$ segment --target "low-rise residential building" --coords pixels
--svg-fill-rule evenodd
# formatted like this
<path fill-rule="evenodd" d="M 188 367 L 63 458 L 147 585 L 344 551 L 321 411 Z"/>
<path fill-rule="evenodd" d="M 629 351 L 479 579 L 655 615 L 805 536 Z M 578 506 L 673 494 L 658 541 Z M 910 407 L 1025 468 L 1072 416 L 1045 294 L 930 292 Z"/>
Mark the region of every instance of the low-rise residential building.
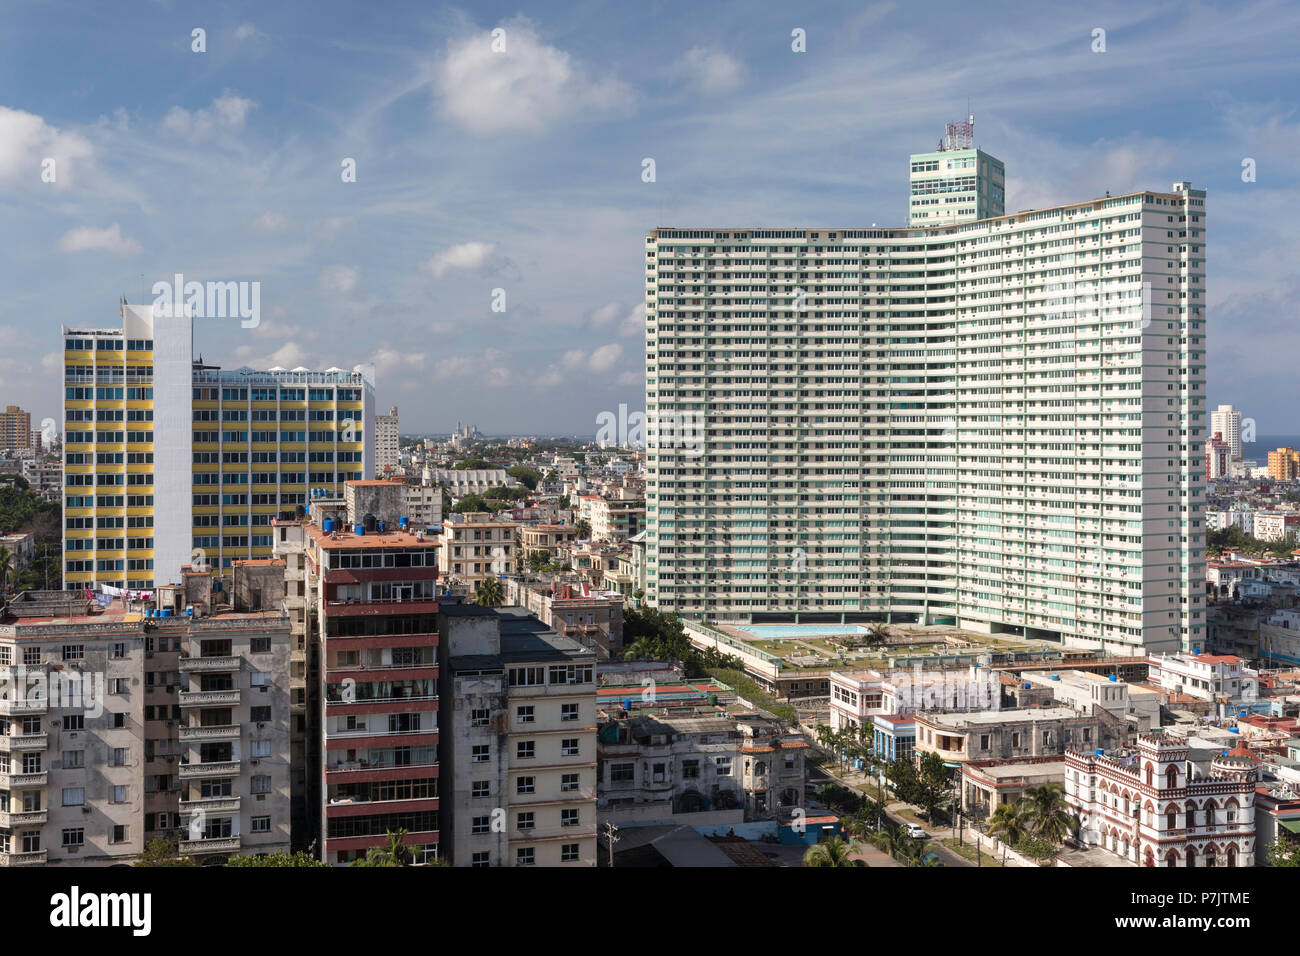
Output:
<path fill-rule="evenodd" d="M 594 866 L 596 862 L 596 694 L 594 653 L 543 625 L 521 608 L 444 603 L 439 612 L 441 696 L 450 703 L 443 717 L 440 764 L 444 773 L 443 830 L 444 850 L 454 866 Z"/>
<path fill-rule="evenodd" d="M 35 559 L 35 534 L 31 532 L 4 535 L 0 535 L 0 549 L 6 549 L 11 557 L 10 571 L 15 574 L 28 566 Z"/>
<path fill-rule="evenodd" d="M 1259 686 L 1259 675 L 1257 670 L 1250 668 L 1242 658 L 1232 655 L 1192 654 L 1154 654 L 1149 657 L 1149 682 L 1169 692 L 1210 701 L 1224 701 L 1223 712 L 1228 713 L 1232 704 L 1238 701 L 1251 701 L 1258 698 Z"/>
<path fill-rule="evenodd" d="M 556 560 L 561 546 L 577 541 L 577 528 L 573 525 L 546 523 L 520 525 L 521 562 L 526 565 L 534 555 L 544 555 L 548 561 Z"/>
<path fill-rule="evenodd" d="M 830 724 L 833 729 L 857 725 L 880 714 L 909 713 L 926 710 L 959 711 L 984 711 L 1001 709 L 1001 696 L 995 673 L 985 667 L 924 669 L 919 664 L 910 669 L 901 668 L 882 673 L 872 670 L 830 673 Z"/>
<path fill-rule="evenodd" d="M 1104 675 L 1083 671 L 1072 670 L 1055 672 L 1033 671 L 1023 673 L 1019 679 L 1025 683 L 1050 691 L 1052 699 L 1084 712 L 1089 712 L 1095 707 L 1114 716 L 1131 721 L 1135 732 L 1146 732 L 1160 725 L 1159 692 L 1139 685 L 1132 685 L 1120 680 L 1114 675 Z"/>
<path fill-rule="evenodd" d="M 976 819 L 987 820 L 999 805 L 1018 802 L 1030 789 L 1045 785 L 1062 783 L 1064 779 L 1065 755 L 1049 754 L 1032 757 L 984 760 L 968 760 L 962 763 L 960 791 L 962 813 Z"/>
<path fill-rule="evenodd" d="M 1136 747 L 1099 753 L 1094 749 L 1069 749 L 1066 753 L 1065 800 L 1080 821 L 1078 840 L 1087 847 L 1100 847 L 1134 864 L 1156 867 L 1254 866 L 1256 840 L 1254 811 L 1258 774 L 1256 761 L 1243 749 L 1226 752 L 1190 749 L 1185 742 L 1162 734 L 1139 736 Z"/>
<path fill-rule="evenodd" d="M 516 535 L 517 523 L 486 512 L 466 512 L 447 515 L 442 526 L 439 554 L 439 568 L 443 576 L 472 590 L 476 584 L 487 578 L 513 574 L 518 571 Z"/>
<path fill-rule="evenodd" d="M 474 494 L 480 495 L 494 488 L 519 486 L 519 482 L 509 476 L 504 468 L 462 469 L 448 468 L 432 468 L 425 466 L 422 483 L 426 485 L 437 485 L 445 487 L 454 500 Z"/>
<path fill-rule="evenodd" d="M 955 766 L 969 759 L 983 760 L 1028 757 L 1062 753 L 1070 746 L 1097 747 L 1106 744 L 1106 725 L 1102 718 L 1091 714 L 1083 714 L 1068 706 L 1047 707 L 993 711 L 916 713 L 916 750 L 918 754 L 933 753 Z"/>
<path fill-rule="evenodd" d="M 695 822 L 707 824 L 777 820 L 803 804 L 804 760 L 810 743 L 804 734 L 786 731 L 775 717 L 751 711 L 721 715 L 714 713 L 703 715 L 640 715 L 610 719 L 600 727 L 600 818 L 618 825 Z"/>
<path fill-rule="evenodd" d="M 584 582 L 534 581 L 518 577 L 505 578 L 505 604 L 522 606 L 547 626 L 589 649 L 593 649 L 601 660 L 619 656 L 623 650 L 623 600 L 621 595 L 593 588 Z"/>
<path fill-rule="evenodd" d="M 1256 538 L 1268 541 L 1278 541 L 1285 540 L 1291 534 L 1300 532 L 1300 513 L 1271 511 L 1258 511 L 1254 513 L 1253 526 L 1253 533 Z"/>

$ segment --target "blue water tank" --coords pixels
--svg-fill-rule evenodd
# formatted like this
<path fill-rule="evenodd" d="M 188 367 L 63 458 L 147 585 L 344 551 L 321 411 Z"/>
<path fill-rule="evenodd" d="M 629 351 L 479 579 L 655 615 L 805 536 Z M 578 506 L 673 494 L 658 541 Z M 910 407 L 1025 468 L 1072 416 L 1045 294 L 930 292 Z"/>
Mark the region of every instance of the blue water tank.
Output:
<path fill-rule="evenodd" d="M 377 529 L 380 534 L 386 533 L 386 522 L 380 519 L 377 523 Z"/>
<path fill-rule="evenodd" d="M 325 533 L 332 533 L 334 530 L 334 523 L 333 519 L 325 519 L 323 522 L 323 529 Z"/>
<path fill-rule="evenodd" d="M 1054 681 L 1059 681 L 1060 679 L 1059 675 L 1054 674 L 1052 675 L 1051 676 L 1051 680 Z"/>
<path fill-rule="evenodd" d="M 403 530 L 407 529 L 409 526 L 409 522 L 410 520 L 408 516 L 400 516 L 399 519 L 399 528 Z"/>
<path fill-rule="evenodd" d="M 185 610 L 185 617 L 193 617 L 193 606 L 187 606 Z"/>
<path fill-rule="evenodd" d="M 1117 682 L 1117 675 L 1113 673 L 1108 676 L 1108 680 L 1111 682 Z"/>
<path fill-rule="evenodd" d="M 355 535 L 360 536 L 364 536 L 365 532 L 365 528 L 364 524 L 354 524 L 354 531 Z"/>
<path fill-rule="evenodd" d="M 1104 749 L 1098 747 L 1095 751 L 1095 755 L 1101 757 L 1099 756 L 1104 756 Z"/>
<path fill-rule="evenodd" d="M 173 610 L 170 608 L 163 608 L 162 611 L 162 617 L 173 617 Z"/>
<path fill-rule="evenodd" d="M 1027 682 L 1023 685 L 1024 690 L 1025 689 L 1031 689 L 1031 684 Z"/>
<path fill-rule="evenodd" d="M 1238 734 L 1239 733 L 1239 729 L 1235 727 L 1229 729 L 1229 732 L 1234 734 Z"/>
<path fill-rule="evenodd" d="M 625 699 L 623 703 L 624 710 L 629 712 L 632 708 L 632 703 L 631 699 Z"/>
<path fill-rule="evenodd" d="M 1239 711 L 1239 716 L 1243 716 L 1241 717 L 1247 716 L 1248 711 L 1244 710 L 1240 710 L 1242 711 Z"/>

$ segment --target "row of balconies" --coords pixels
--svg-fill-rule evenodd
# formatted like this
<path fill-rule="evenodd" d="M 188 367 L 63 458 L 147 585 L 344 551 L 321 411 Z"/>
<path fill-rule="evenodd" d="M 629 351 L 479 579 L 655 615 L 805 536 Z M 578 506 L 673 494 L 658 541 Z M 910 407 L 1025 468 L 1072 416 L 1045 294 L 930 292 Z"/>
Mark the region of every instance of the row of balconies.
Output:
<path fill-rule="evenodd" d="M 48 745 L 48 733 L 43 732 L 32 734 L 17 734 L 9 736 L 0 736 L 0 752 L 11 753 L 15 752 L 45 750 Z"/>

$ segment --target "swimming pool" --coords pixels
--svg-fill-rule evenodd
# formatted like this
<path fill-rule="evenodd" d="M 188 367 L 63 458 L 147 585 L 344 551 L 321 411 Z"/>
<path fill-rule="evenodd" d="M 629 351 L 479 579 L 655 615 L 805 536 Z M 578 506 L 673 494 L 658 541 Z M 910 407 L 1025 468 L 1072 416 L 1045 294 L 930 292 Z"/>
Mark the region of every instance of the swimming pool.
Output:
<path fill-rule="evenodd" d="M 794 625 L 737 625 L 740 629 L 757 638 L 806 638 L 824 636 L 842 636 L 866 634 L 870 629 L 860 625 L 808 624 Z"/>

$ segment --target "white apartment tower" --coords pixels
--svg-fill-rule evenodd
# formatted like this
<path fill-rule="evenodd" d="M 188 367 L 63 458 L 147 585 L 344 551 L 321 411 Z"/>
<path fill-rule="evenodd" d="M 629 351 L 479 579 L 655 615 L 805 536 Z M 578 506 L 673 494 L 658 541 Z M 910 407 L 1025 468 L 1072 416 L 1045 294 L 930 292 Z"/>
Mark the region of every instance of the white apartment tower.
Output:
<path fill-rule="evenodd" d="M 397 406 L 391 406 L 388 415 L 376 415 L 376 473 L 382 476 L 387 471 L 395 470 L 399 463 L 399 418 Z"/>
<path fill-rule="evenodd" d="M 646 237 L 647 415 L 651 423 L 647 470 L 647 599 L 664 611 L 725 621 L 882 619 L 953 624 L 1132 654 L 1199 646 L 1204 639 L 1205 192 L 1179 181 L 1170 192 L 1141 192 L 926 228 L 654 229 Z"/>
<path fill-rule="evenodd" d="M 1230 447 L 1230 459 L 1239 460 L 1243 458 L 1242 435 L 1242 413 L 1230 405 L 1219 405 L 1217 409 L 1210 413 L 1210 422 L 1209 435 L 1220 434 Z"/>

